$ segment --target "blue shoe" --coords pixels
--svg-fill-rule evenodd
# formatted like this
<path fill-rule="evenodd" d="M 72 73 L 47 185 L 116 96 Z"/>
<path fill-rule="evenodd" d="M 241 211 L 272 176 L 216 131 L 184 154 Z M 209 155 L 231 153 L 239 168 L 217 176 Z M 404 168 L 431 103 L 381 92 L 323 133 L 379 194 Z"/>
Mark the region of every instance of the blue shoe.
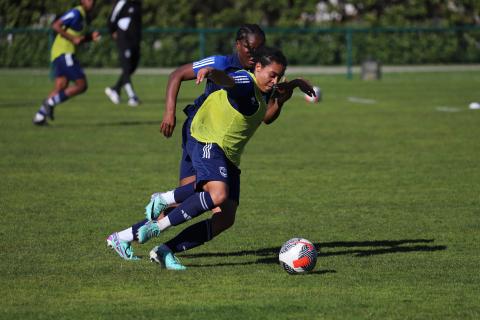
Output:
<path fill-rule="evenodd" d="M 142 226 L 138 229 L 137 234 L 138 242 L 142 244 L 154 237 L 158 237 L 160 234 L 160 230 L 156 221 L 148 221 Z"/>
<path fill-rule="evenodd" d="M 108 246 L 115 250 L 116 253 L 122 258 L 126 260 L 139 260 L 140 258 L 134 255 L 130 242 L 124 241 L 119 239 L 118 234 L 116 232 L 112 234 L 107 238 L 107 246 Z"/>
<path fill-rule="evenodd" d="M 165 201 L 161 195 L 157 193 L 152 195 L 151 200 L 147 206 L 145 207 L 145 211 L 146 219 L 151 220 L 157 219 L 161 212 L 167 208 L 168 206 L 167 202 Z"/>
<path fill-rule="evenodd" d="M 183 265 L 181 264 L 179 260 L 169 249 L 164 246 L 155 246 L 150 252 L 150 261 L 160 264 L 160 266 L 165 268 L 168 270 L 173 270 L 182 271 L 188 269 Z"/>

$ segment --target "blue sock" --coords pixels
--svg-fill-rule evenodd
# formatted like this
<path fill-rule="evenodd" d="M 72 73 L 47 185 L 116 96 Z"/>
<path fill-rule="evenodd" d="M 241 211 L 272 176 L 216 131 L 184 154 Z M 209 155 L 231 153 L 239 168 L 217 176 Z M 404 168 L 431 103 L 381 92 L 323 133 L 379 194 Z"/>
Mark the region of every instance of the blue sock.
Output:
<path fill-rule="evenodd" d="M 137 233 L 139 228 L 144 225 L 149 221 L 145 219 L 145 220 L 139 222 L 133 225 L 132 226 L 133 239 L 136 241 L 138 241 Z"/>
<path fill-rule="evenodd" d="M 168 214 L 171 225 L 178 225 L 205 212 L 214 208 L 215 206 L 208 192 L 199 192 L 192 195 Z"/>
<path fill-rule="evenodd" d="M 55 95 L 48 99 L 47 98 L 47 103 L 52 107 L 57 105 L 69 99 L 70 98 L 66 95 L 64 90 L 61 90 Z"/>
<path fill-rule="evenodd" d="M 207 219 L 190 226 L 185 229 L 172 239 L 164 244 L 169 248 L 175 253 L 188 250 L 199 246 L 212 239 L 211 224 L 211 219 Z"/>
<path fill-rule="evenodd" d="M 193 181 L 192 183 L 182 186 L 181 186 L 174 190 L 174 196 L 176 204 L 181 203 L 195 193 L 195 186 L 194 188 L 195 183 Z"/>

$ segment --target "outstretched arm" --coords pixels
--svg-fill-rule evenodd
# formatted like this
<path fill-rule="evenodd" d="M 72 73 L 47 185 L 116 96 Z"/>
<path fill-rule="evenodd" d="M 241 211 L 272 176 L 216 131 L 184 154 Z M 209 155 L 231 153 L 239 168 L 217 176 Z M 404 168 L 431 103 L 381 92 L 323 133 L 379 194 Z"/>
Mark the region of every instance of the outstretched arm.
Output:
<path fill-rule="evenodd" d="M 234 80 L 227 74 L 223 71 L 210 67 L 207 67 L 200 69 L 197 74 L 196 85 L 200 84 L 205 78 L 207 78 L 216 84 L 220 86 L 230 88 L 234 86 L 235 84 Z"/>
<path fill-rule="evenodd" d="M 193 70 L 193 64 L 189 63 L 182 66 L 178 68 L 171 73 L 167 84 L 166 95 L 165 109 L 162 122 L 160 128 L 161 133 L 167 138 L 172 136 L 176 123 L 175 115 L 176 113 L 176 105 L 178 93 L 181 85 L 182 81 L 192 80 L 196 78 L 195 74 Z"/>
<path fill-rule="evenodd" d="M 312 86 L 305 80 L 300 78 L 287 82 L 283 82 L 276 85 L 273 93 L 267 107 L 267 111 L 263 120 L 265 124 L 269 124 L 275 121 L 279 116 L 284 103 L 290 99 L 293 93 L 293 90 L 297 87 L 306 94 L 310 96 L 316 96 L 315 92 Z"/>

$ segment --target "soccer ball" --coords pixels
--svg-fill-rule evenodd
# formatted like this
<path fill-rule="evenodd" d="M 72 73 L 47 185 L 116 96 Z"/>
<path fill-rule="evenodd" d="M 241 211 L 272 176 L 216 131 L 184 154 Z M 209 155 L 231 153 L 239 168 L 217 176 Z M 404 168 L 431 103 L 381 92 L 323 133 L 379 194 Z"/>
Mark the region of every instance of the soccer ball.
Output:
<path fill-rule="evenodd" d="M 317 259 L 317 252 L 314 246 L 310 241 L 303 238 L 292 238 L 283 244 L 280 250 L 279 257 L 279 261 L 281 265 L 289 274 L 293 274 L 307 272 L 311 271 L 315 267 Z"/>
<path fill-rule="evenodd" d="M 469 104 L 469 109 L 474 110 L 479 110 L 480 108 L 480 103 L 476 102 L 473 102 Z"/>
<path fill-rule="evenodd" d="M 316 86 L 313 86 L 313 89 L 316 95 L 315 97 L 304 94 L 305 99 L 307 102 L 314 103 L 319 103 L 317 102 L 321 101 L 321 93 L 322 95 L 320 88 Z"/>

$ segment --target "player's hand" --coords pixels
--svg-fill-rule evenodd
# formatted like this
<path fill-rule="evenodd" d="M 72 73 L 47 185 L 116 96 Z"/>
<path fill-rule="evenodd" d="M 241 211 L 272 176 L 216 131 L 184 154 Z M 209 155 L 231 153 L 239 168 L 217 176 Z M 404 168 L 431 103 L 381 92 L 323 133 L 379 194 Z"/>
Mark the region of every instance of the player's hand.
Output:
<path fill-rule="evenodd" d="M 167 138 L 171 137 L 175 128 L 176 124 L 176 119 L 175 115 L 165 114 L 162 121 L 160 128 L 160 132 Z"/>
<path fill-rule="evenodd" d="M 303 92 L 311 97 L 316 97 L 316 93 L 311 84 L 307 81 L 303 79 L 296 79 L 296 84 L 302 92 Z"/>
<path fill-rule="evenodd" d="M 213 69 L 212 67 L 207 67 L 203 68 L 198 71 L 195 83 L 198 85 L 202 82 L 203 82 L 204 79 L 208 77 L 210 73 Z"/>
<path fill-rule="evenodd" d="M 92 35 L 92 40 L 96 42 L 97 42 L 101 39 L 101 35 L 100 32 L 96 31 L 94 31 L 93 33 L 92 31 L 91 37 Z"/>
<path fill-rule="evenodd" d="M 71 41 L 74 45 L 78 45 L 82 43 L 84 41 L 85 37 L 86 36 L 76 36 L 71 39 Z"/>

